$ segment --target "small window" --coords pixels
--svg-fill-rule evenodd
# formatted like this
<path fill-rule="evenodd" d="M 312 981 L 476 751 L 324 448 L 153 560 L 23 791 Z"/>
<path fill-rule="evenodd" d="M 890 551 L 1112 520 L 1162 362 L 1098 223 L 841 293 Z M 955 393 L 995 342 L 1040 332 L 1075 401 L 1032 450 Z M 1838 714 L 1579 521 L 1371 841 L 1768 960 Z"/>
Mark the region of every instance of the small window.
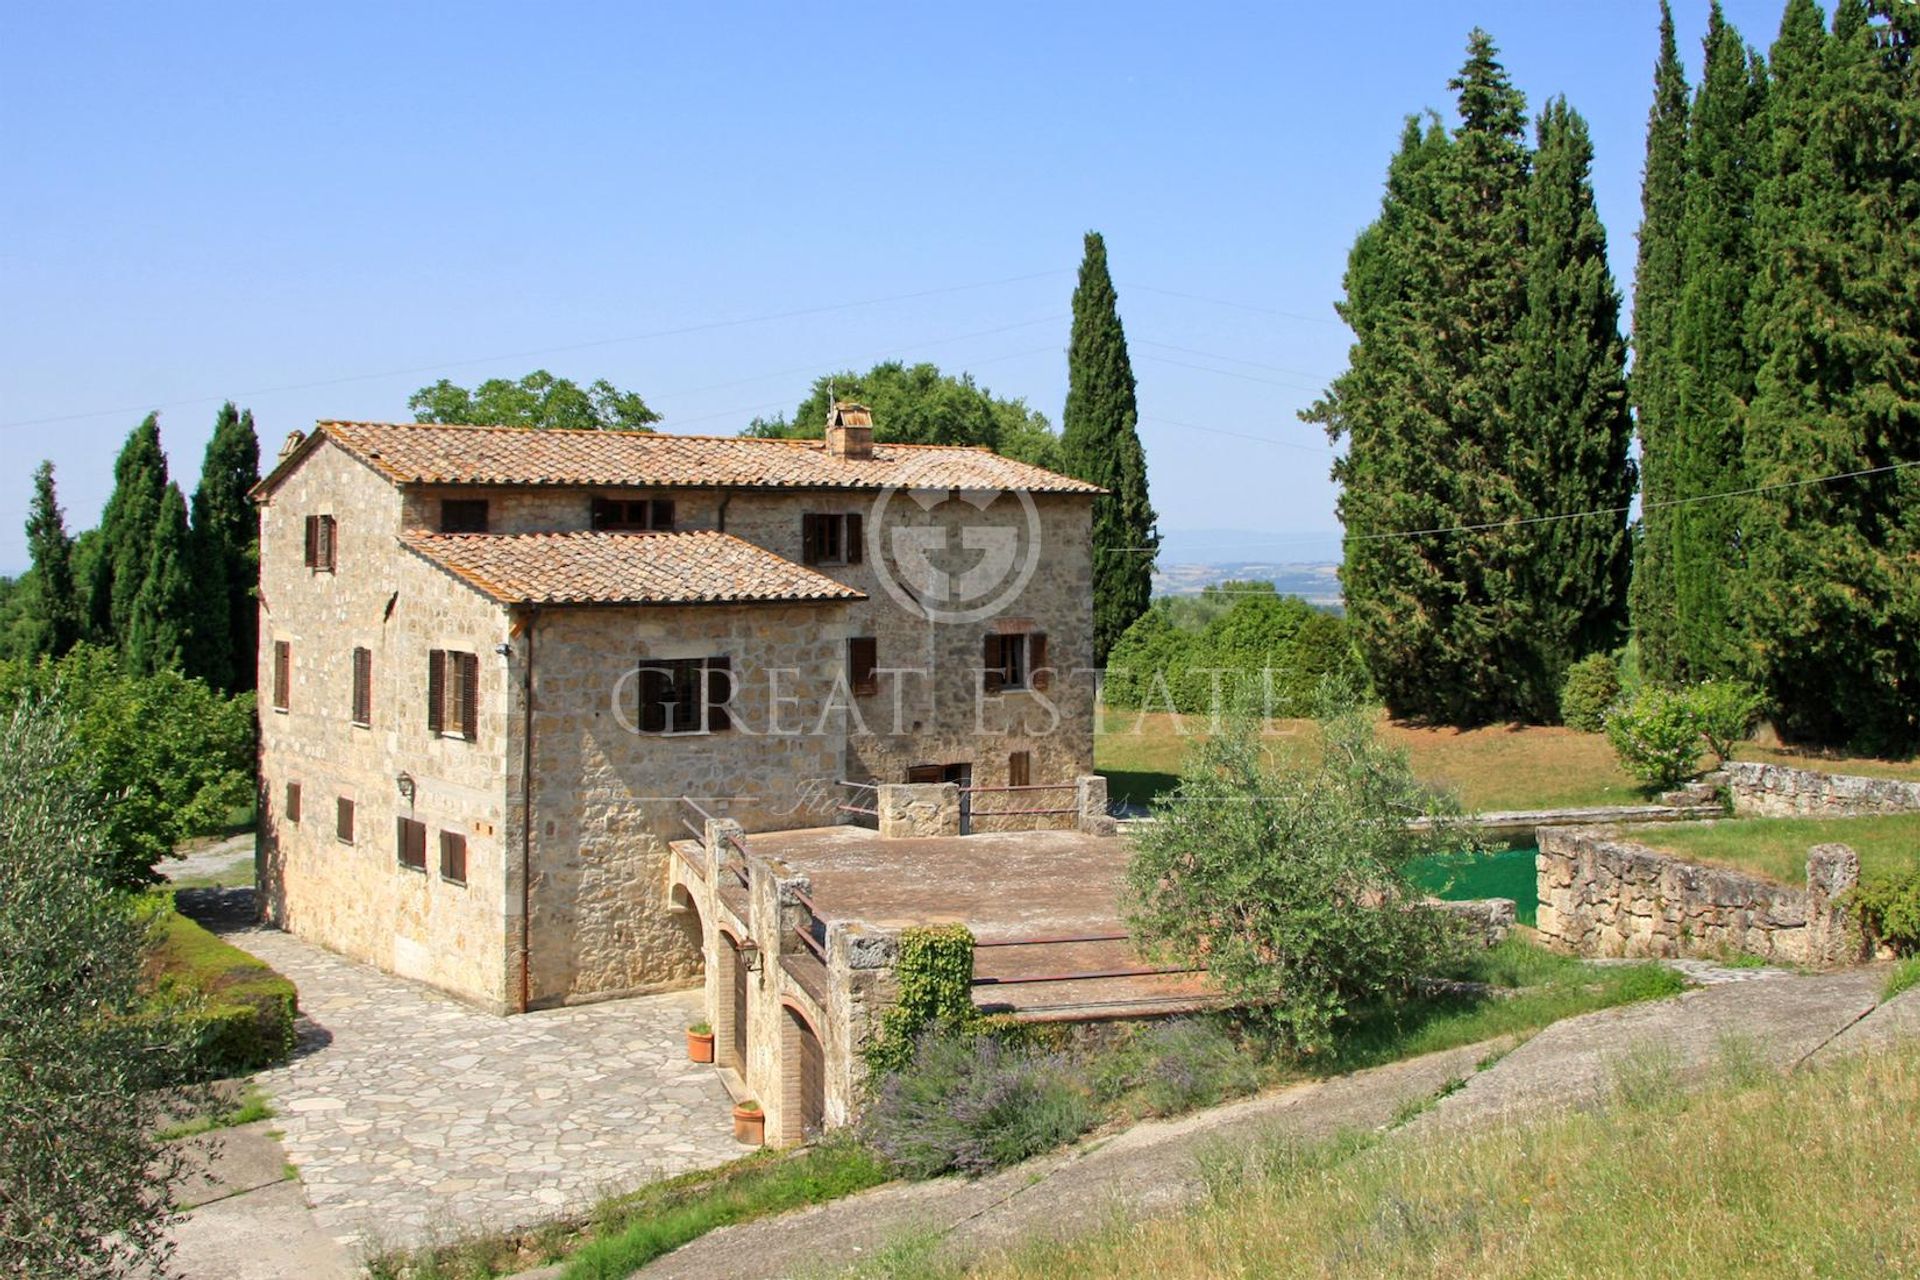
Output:
<path fill-rule="evenodd" d="M 307 516 L 305 526 L 305 566 L 314 571 L 334 572 L 336 565 L 336 523 L 333 514 Z"/>
<path fill-rule="evenodd" d="M 355 802 L 351 799 L 339 796 L 336 803 L 336 839 L 343 843 L 354 844 Z"/>
<path fill-rule="evenodd" d="M 276 711 L 285 712 L 290 708 L 291 660 L 290 641 L 275 641 L 273 648 L 272 706 Z"/>
<path fill-rule="evenodd" d="M 300 783 L 289 781 L 284 786 L 283 819 L 289 823 L 297 825 L 301 819 L 302 788 Z"/>
<path fill-rule="evenodd" d="M 367 728 L 371 723 L 372 679 L 372 655 L 369 649 L 358 647 L 353 650 L 352 669 L 352 699 L 351 720 L 354 725 Z"/>
<path fill-rule="evenodd" d="M 442 880 L 465 885 L 467 877 L 467 843 L 464 834 L 442 830 L 439 835 L 440 873 Z"/>
<path fill-rule="evenodd" d="M 442 499 L 440 506 L 440 531 L 444 533 L 483 533 L 488 531 L 488 501 L 484 499 Z"/>
<path fill-rule="evenodd" d="M 877 671 L 877 639 L 872 637 L 857 637 L 848 640 L 848 676 L 853 693 L 862 696 L 875 694 L 878 690 Z"/>
<path fill-rule="evenodd" d="M 729 658 L 723 655 L 709 658 L 663 660 L 642 658 L 638 670 L 639 701 L 637 722 L 641 732 L 656 734 L 691 734 L 723 732 L 733 728 L 727 705 L 733 693 Z"/>
<path fill-rule="evenodd" d="M 1047 665 L 1047 641 L 1043 632 L 986 635 L 983 654 L 984 686 L 988 692 L 1025 689 L 1046 690 L 1051 672 Z"/>
<path fill-rule="evenodd" d="M 475 739 L 477 735 L 477 704 L 478 658 L 475 654 L 455 651 L 431 650 L 429 657 L 428 700 L 428 726 L 430 732 L 439 736 Z"/>
<path fill-rule="evenodd" d="M 399 817 L 396 823 L 396 852 L 398 864 L 408 869 L 424 871 L 426 864 L 426 829 L 424 824 L 411 818 Z"/>
<path fill-rule="evenodd" d="M 862 562 L 864 549 L 863 518 L 858 514 L 810 514 L 803 514 L 802 541 L 803 561 L 810 565 L 858 564 Z"/>
<path fill-rule="evenodd" d="M 1009 754 L 1008 771 L 1008 785 L 1012 787 L 1026 787 L 1031 785 L 1031 753 L 1027 751 L 1016 751 Z"/>
<path fill-rule="evenodd" d="M 668 499 L 617 499 L 593 498 L 591 509 L 591 525 L 593 529 L 603 531 L 671 531 L 675 524 L 675 503 Z"/>

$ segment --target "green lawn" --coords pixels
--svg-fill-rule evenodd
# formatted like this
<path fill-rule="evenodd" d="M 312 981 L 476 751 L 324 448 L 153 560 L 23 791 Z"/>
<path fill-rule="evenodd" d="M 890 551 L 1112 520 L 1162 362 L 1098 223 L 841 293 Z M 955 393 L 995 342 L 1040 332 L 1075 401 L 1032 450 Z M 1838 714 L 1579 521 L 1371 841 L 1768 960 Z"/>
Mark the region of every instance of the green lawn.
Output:
<path fill-rule="evenodd" d="M 1637 829 L 1632 838 L 1659 850 L 1692 860 L 1744 870 L 1786 884 L 1804 885 L 1807 851 L 1818 843 L 1845 843 L 1860 855 L 1863 879 L 1902 869 L 1920 857 L 1920 814 L 1850 818 L 1751 818 Z"/>

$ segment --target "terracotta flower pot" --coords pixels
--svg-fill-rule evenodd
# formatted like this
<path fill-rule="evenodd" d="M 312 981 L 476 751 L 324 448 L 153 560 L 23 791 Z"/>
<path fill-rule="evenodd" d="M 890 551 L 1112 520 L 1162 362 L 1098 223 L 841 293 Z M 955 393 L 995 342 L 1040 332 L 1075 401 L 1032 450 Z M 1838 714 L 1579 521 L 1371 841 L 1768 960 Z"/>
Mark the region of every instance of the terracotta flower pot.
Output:
<path fill-rule="evenodd" d="M 687 1033 L 687 1050 L 690 1061 L 697 1063 L 713 1063 L 715 1037 L 712 1032 L 699 1032 L 689 1029 Z"/>
<path fill-rule="evenodd" d="M 742 1106 L 737 1106 L 733 1109 L 734 1135 L 738 1142 L 756 1146 L 764 1144 L 765 1113 L 756 1106 L 750 1109 Z"/>

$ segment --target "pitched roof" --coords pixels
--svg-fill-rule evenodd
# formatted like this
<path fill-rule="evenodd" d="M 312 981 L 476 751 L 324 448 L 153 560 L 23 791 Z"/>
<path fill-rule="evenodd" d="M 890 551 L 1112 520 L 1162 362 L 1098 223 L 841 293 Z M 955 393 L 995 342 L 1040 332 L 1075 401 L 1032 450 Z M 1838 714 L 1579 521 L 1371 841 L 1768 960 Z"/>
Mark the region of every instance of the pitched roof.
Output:
<path fill-rule="evenodd" d="M 676 435 L 665 433 L 322 421 L 304 443 L 307 447 L 329 438 L 396 484 L 879 489 L 889 487 L 1099 494 L 1098 486 L 973 447 L 876 443 L 871 459 L 836 458 L 828 452 L 824 441 Z M 286 455 L 255 491 L 265 495 L 308 450 L 304 446 Z"/>
<path fill-rule="evenodd" d="M 712 531 L 661 533 L 572 532 L 512 534 L 446 534 L 412 531 L 399 535 L 404 545 L 502 604 L 701 604 L 799 602 L 832 603 L 864 599 L 863 593 L 728 534 Z"/>

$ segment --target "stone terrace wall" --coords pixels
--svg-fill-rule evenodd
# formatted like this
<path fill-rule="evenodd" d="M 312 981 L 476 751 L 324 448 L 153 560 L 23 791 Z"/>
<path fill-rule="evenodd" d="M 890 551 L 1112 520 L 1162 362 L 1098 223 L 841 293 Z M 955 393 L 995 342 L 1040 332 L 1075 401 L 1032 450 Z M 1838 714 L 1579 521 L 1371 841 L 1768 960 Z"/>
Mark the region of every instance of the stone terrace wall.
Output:
<path fill-rule="evenodd" d="M 1537 929 L 1548 946 L 1582 955 L 1670 957 L 1692 954 L 1747 954 L 1774 961 L 1829 965 L 1859 960 L 1862 945 L 1836 900 L 1858 881 L 1858 857 L 1846 845 L 1824 844 L 1809 850 L 1807 887 L 1790 887 L 1736 871 L 1684 862 L 1623 838 L 1606 827 L 1541 828 L 1536 866 L 1540 901 Z"/>
<path fill-rule="evenodd" d="M 1825 773 L 1755 762 L 1732 762 L 1724 766 L 1734 813 L 1739 816 L 1836 816 L 1920 812 L 1920 782 Z"/>

